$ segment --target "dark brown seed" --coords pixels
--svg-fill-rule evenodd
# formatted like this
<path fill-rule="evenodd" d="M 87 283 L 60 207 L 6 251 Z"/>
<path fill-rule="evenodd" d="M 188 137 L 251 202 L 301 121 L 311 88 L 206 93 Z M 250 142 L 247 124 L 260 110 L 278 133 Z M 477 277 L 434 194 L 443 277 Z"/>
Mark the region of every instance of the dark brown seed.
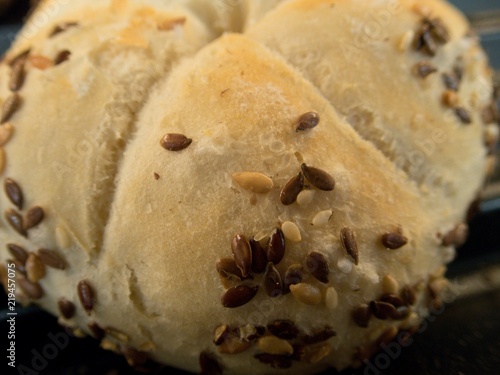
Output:
<path fill-rule="evenodd" d="M 465 108 L 461 107 L 457 107 L 453 109 L 456 115 L 460 120 L 463 124 L 471 124 L 472 122 L 472 120 L 469 113 Z"/>
<path fill-rule="evenodd" d="M 241 271 L 242 276 L 245 277 L 249 275 L 251 271 L 252 265 L 252 251 L 249 242 L 244 235 L 238 234 L 232 238 L 231 245 L 232 252 L 237 266 Z"/>
<path fill-rule="evenodd" d="M 218 362 L 214 355 L 208 352 L 202 352 L 199 357 L 199 364 L 201 368 L 200 375 L 222 375 L 223 371 L 222 366 Z"/>
<path fill-rule="evenodd" d="M 232 279 L 236 278 L 238 280 L 243 280 L 244 278 L 241 273 L 241 270 L 237 266 L 235 260 L 231 258 L 221 258 L 216 263 L 216 268 L 221 277 L 228 279 Z"/>
<path fill-rule="evenodd" d="M 262 363 L 267 364 L 274 368 L 283 369 L 287 369 L 291 367 L 292 365 L 292 360 L 290 357 L 283 355 L 276 355 L 265 353 L 262 353 L 255 355 L 255 358 L 259 360 Z"/>
<path fill-rule="evenodd" d="M 160 175 L 158 173 L 154 173 L 154 177 L 157 181 L 158 180 L 160 179 Z"/>
<path fill-rule="evenodd" d="M 5 213 L 5 217 L 14 230 L 15 230 L 21 235 L 25 237 L 27 236 L 27 232 L 24 229 L 22 216 L 15 210 L 13 209 L 7 209 Z"/>
<path fill-rule="evenodd" d="M 23 276 L 16 279 L 24 293 L 30 298 L 36 300 L 42 298 L 44 294 L 44 292 L 42 288 L 39 283 L 33 283 Z"/>
<path fill-rule="evenodd" d="M 290 287 L 291 285 L 295 285 L 301 283 L 303 278 L 303 269 L 301 265 L 299 264 L 294 264 L 289 267 L 285 273 L 283 280 L 284 287 L 283 288 L 283 293 L 286 294 L 290 293 Z"/>
<path fill-rule="evenodd" d="M 28 49 L 26 50 L 25 50 L 10 60 L 8 64 L 11 68 L 21 61 L 21 62 L 25 62 L 27 59 L 31 51 L 32 50 Z"/>
<path fill-rule="evenodd" d="M 264 272 L 266 268 L 267 262 L 266 253 L 264 249 L 259 242 L 253 238 L 249 241 L 252 252 L 252 272 L 259 274 Z"/>
<path fill-rule="evenodd" d="M 12 66 L 12 69 L 9 82 L 9 88 L 12 92 L 16 92 L 21 89 L 24 83 L 25 77 L 25 59 L 22 59 L 18 61 Z"/>
<path fill-rule="evenodd" d="M 466 241 L 469 233 L 469 228 L 467 224 L 462 223 L 457 225 L 457 226 L 447 233 L 445 235 L 442 240 L 442 246 L 450 246 L 459 247 L 463 245 Z"/>
<path fill-rule="evenodd" d="M 437 72 L 437 68 L 436 68 L 431 64 L 428 62 L 423 61 L 418 63 L 414 66 L 414 70 L 415 74 L 422 78 L 426 78 L 427 77 L 431 74 Z"/>
<path fill-rule="evenodd" d="M 78 282 L 78 288 L 77 286 L 78 294 L 79 298 L 84 309 L 89 315 L 91 311 L 92 311 L 94 307 L 95 299 L 93 288 L 90 285 L 86 280 L 85 280 Z"/>
<path fill-rule="evenodd" d="M 370 308 L 368 304 L 361 304 L 352 311 L 352 318 L 357 325 L 364 328 L 368 327 L 368 324 L 371 316 L 371 312 Z"/>
<path fill-rule="evenodd" d="M 228 325 L 222 325 L 218 327 L 217 327 L 214 333 L 214 337 L 213 342 L 216 346 L 222 345 L 231 331 Z"/>
<path fill-rule="evenodd" d="M 409 316 L 410 312 L 410 308 L 407 306 L 401 306 L 396 308 L 396 313 L 393 317 L 393 319 L 399 320 L 403 320 Z"/>
<path fill-rule="evenodd" d="M 14 244 L 7 244 L 7 248 L 12 255 L 24 265 L 25 264 L 28 257 L 28 252 L 22 247 L 18 245 Z"/>
<path fill-rule="evenodd" d="M 28 230 L 35 227 L 39 224 L 41 223 L 45 216 L 44 211 L 41 207 L 37 206 L 30 208 L 26 214 L 24 220 L 24 230 Z"/>
<path fill-rule="evenodd" d="M 301 166 L 302 171 L 305 177 L 312 185 L 318 189 L 325 191 L 330 191 L 334 190 L 335 186 L 335 180 L 331 175 L 324 171 L 320 169 L 313 167 L 309 167 L 304 162 Z"/>
<path fill-rule="evenodd" d="M 391 232 L 393 233 L 385 233 L 382 237 L 382 245 L 388 249 L 394 250 L 402 247 L 408 243 L 408 239 L 404 236 L 402 234 L 395 232 Z"/>
<path fill-rule="evenodd" d="M 453 73 L 443 73 L 442 75 L 442 79 L 445 86 L 448 90 L 455 91 L 455 92 L 459 91 L 459 88 L 460 82 L 457 76 Z"/>
<path fill-rule="evenodd" d="M 329 275 L 330 271 L 329 268 L 328 263 L 324 255 L 318 252 L 310 252 L 305 259 L 304 266 L 305 270 L 311 274 L 314 277 L 321 282 L 325 284 L 329 282 Z"/>
<path fill-rule="evenodd" d="M 24 200 L 22 191 L 20 187 L 13 179 L 9 178 L 7 178 L 4 183 L 4 189 L 7 196 L 12 203 L 20 210 L 22 210 Z"/>
<path fill-rule="evenodd" d="M 281 203 L 284 205 L 290 205 L 296 202 L 298 196 L 304 187 L 304 176 L 302 172 L 299 172 L 296 176 L 290 179 L 285 185 L 281 191 L 280 196 Z"/>
<path fill-rule="evenodd" d="M 405 305 L 405 303 L 403 300 L 403 299 L 396 295 L 392 294 L 384 294 L 380 299 L 381 302 L 389 303 L 390 304 L 397 308 Z"/>
<path fill-rule="evenodd" d="M 185 149 L 192 143 L 192 139 L 186 137 L 186 135 L 169 133 L 164 136 L 160 142 L 161 146 L 167 150 L 172 151 L 180 151 Z"/>
<path fill-rule="evenodd" d="M 325 341 L 331 338 L 332 337 L 336 336 L 336 332 L 330 327 L 327 326 L 321 330 L 317 331 L 305 336 L 303 340 L 306 345 L 310 345 Z"/>
<path fill-rule="evenodd" d="M 75 315 L 76 307 L 72 302 L 67 300 L 63 298 L 61 298 L 58 302 L 58 304 L 59 310 L 62 316 L 67 319 L 70 319 Z"/>
<path fill-rule="evenodd" d="M 435 56 L 435 55 L 437 51 L 437 45 L 430 32 L 427 28 L 426 30 L 423 30 L 419 36 L 416 49 L 420 51 L 429 56 Z"/>
<path fill-rule="evenodd" d="M 276 320 L 268 325 L 267 328 L 271 334 L 281 339 L 286 340 L 292 340 L 298 337 L 299 331 L 295 324 L 291 321 L 287 320 Z"/>
<path fill-rule="evenodd" d="M 318 113 L 316 112 L 307 112 L 300 117 L 296 128 L 296 132 L 303 131 L 314 128 L 320 123 L 320 117 Z"/>
<path fill-rule="evenodd" d="M 391 304 L 386 302 L 378 301 L 371 301 L 370 304 L 370 308 L 373 315 L 377 318 L 383 320 L 390 318 L 391 318 L 396 315 L 396 308 Z"/>
<path fill-rule="evenodd" d="M 402 298 L 405 303 L 405 305 L 410 306 L 415 304 L 416 302 L 416 297 L 415 292 L 413 288 L 409 286 L 405 286 L 402 290 L 401 294 Z"/>
<path fill-rule="evenodd" d="M 280 228 L 276 228 L 271 235 L 269 239 L 267 248 L 265 249 L 268 262 L 271 262 L 276 265 L 280 263 L 283 258 L 285 251 L 285 238 L 281 229 Z"/>
<path fill-rule="evenodd" d="M 69 60 L 70 56 L 71 56 L 71 52 L 67 50 L 62 50 L 64 51 L 60 51 L 56 56 L 54 60 L 54 65 L 59 65 L 68 60 Z"/>
<path fill-rule="evenodd" d="M 76 27 L 80 25 L 76 22 L 64 22 L 55 26 L 52 32 L 50 33 L 49 38 L 51 38 L 73 27 Z"/>
<path fill-rule="evenodd" d="M 484 108 L 481 114 L 483 123 L 486 124 L 491 124 L 498 123 L 500 120 L 500 116 L 498 110 L 498 109 L 495 103 L 491 103 L 491 104 Z"/>
<path fill-rule="evenodd" d="M 17 259 L 10 259 L 9 258 L 8 263 L 14 263 L 15 267 L 15 269 L 21 273 L 22 275 L 27 276 L 27 272 L 26 270 L 25 263 L 23 263 Z"/>
<path fill-rule="evenodd" d="M 430 31 L 433 37 L 437 43 L 442 44 L 446 44 L 450 39 L 449 31 L 440 18 L 436 18 L 426 21 L 429 23 L 430 27 Z"/>
<path fill-rule="evenodd" d="M 267 295 L 273 298 L 283 295 L 282 289 L 283 291 L 281 276 L 277 269 L 273 265 L 270 261 L 267 266 L 264 274 L 263 285 L 265 291 Z"/>
<path fill-rule="evenodd" d="M 224 292 L 221 298 L 221 302 L 224 307 L 229 308 L 236 308 L 244 305 L 254 298 L 258 290 L 258 286 L 251 287 L 247 285 L 241 285 L 239 286 L 231 287 Z"/>
<path fill-rule="evenodd" d="M 148 362 L 148 355 L 144 352 L 138 350 L 134 348 L 126 346 L 122 346 L 120 349 L 122 354 L 125 358 L 130 367 L 136 368 L 145 364 Z M 142 370 L 140 367 L 138 370 Z M 141 372 L 146 372 L 144 371 L 138 371 Z"/>
<path fill-rule="evenodd" d="M 106 331 L 95 322 L 93 322 L 88 324 L 88 328 L 89 328 L 92 334 L 95 338 L 99 340 L 103 339 L 106 335 Z"/>
<path fill-rule="evenodd" d="M 66 263 L 64 259 L 54 251 L 49 250 L 45 249 L 40 249 L 36 252 L 41 260 L 46 266 L 57 269 L 62 270 L 66 269 Z"/>
<path fill-rule="evenodd" d="M 341 231 L 341 236 L 340 236 L 342 244 L 348 256 L 351 258 L 355 265 L 358 265 L 359 261 L 359 255 L 358 246 L 355 237 L 354 233 L 350 227 L 344 227 Z"/>
<path fill-rule="evenodd" d="M 6 99 L 2 107 L 2 115 L 0 121 L 2 124 L 8 121 L 17 110 L 19 107 L 21 103 L 21 98 L 18 93 L 13 93 Z"/>

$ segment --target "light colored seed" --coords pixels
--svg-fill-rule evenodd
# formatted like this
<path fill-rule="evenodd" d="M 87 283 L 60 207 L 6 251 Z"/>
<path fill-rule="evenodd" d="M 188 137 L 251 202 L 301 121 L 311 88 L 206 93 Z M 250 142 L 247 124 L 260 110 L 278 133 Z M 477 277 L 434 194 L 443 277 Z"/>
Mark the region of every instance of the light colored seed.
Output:
<path fill-rule="evenodd" d="M 446 267 L 444 266 L 440 266 L 430 275 L 432 280 L 437 279 L 444 277 L 444 276 L 446 272 Z"/>
<path fill-rule="evenodd" d="M 11 139 L 14 129 L 13 125 L 11 123 L 7 122 L 0 126 L 0 147 L 2 147 Z"/>
<path fill-rule="evenodd" d="M 399 285 L 396 279 L 390 275 L 385 275 L 382 280 L 382 290 L 384 294 L 389 294 L 398 295 L 399 291 Z"/>
<path fill-rule="evenodd" d="M 429 289 L 433 298 L 436 298 L 440 296 L 443 290 L 445 290 L 448 286 L 449 285 L 448 280 L 444 278 L 440 278 L 433 281 L 429 283 Z"/>
<path fill-rule="evenodd" d="M 353 262 L 348 259 L 344 257 L 343 257 L 339 259 L 337 263 L 337 266 L 342 273 L 346 274 L 350 273 L 353 267 Z"/>
<path fill-rule="evenodd" d="M 272 180 L 267 176 L 261 173 L 253 172 L 243 172 L 239 173 L 232 174 L 233 181 L 239 185 L 244 189 L 259 194 L 265 194 L 270 192 L 274 185 Z"/>
<path fill-rule="evenodd" d="M 322 295 L 320 289 L 313 285 L 305 283 L 299 283 L 294 285 L 290 285 L 290 290 L 293 295 L 299 302 L 310 305 L 317 305 L 321 304 L 322 300 Z"/>
<path fill-rule="evenodd" d="M 45 276 L 45 265 L 38 256 L 38 255 L 34 253 L 30 253 L 27 260 L 25 265 L 26 269 L 27 275 L 28 280 L 34 283 L 38 282 L 41 279 Z"/>
<path fill-rule="evenodd" d="M 41 70 L 45 70 L 53 66 L 53 63 L 51 59 L 47 57 L 40 55 L 33 55 L 29 57 L 29 62 L 33 68 Z"/>
<path fill-rule="evenodd" d="M 6 162 L 6 155 L 3 147 L 0 147 L 0 174 L 3 174 L 5 168 Z"/>
<path fill-rule="evenodd" d="M 282 224 L 281 228 L 286 239 L 287 239 L 293 242 L 299 242 L 302 240 L 300 231 L 298 227 L 295 223 L 288 221 L 287 221 Z"/>
<path fill-rule="evenodd" d="M 124 333 L 114 328 L 108 327 L 105 330 L 107 334 L 119 341 L 124 343 L 128 343 L 129 341 L 129 336 Z"/>
<path fill-rule="evenodd" d="M 331 210 L 324 210 L 316 214 L 312 221 L 312 225 L 315 226 L 322 226 L 328 223 L 332 217 L 333 215 L 333 211 Z"/>
<path fill-rule="evenodd" d="M 325 296 L 325 303 L 327 307 L 331 310 L 334 310 L 338 305 L 338 294 L 334 287 L 329 287 L 326 289 Z"/>
<path fill-rule="evenodd" d="M 291 344 L 287 341 L 274 336 L 264 336 L 266 337 L 261 337 L 258 341 L 257 345 L 260 350 L 265 353 L 276 355 L 289 355 L 293 354 L 293 348 Z"/>
<path fill-rule="evenodd" d="M 321 345 L 307 346 L 305 349 L 303 357 L 301 359 L 304 363 L 314 364 L 318 363 L 329 355 L 331 351 L 331 346 L 328 344 L 319 344 Z"/>
<path fill-rule="evenodd" d="M 62 249 L 66 249 L 71 245 L 69 236 L 68 235 L 66 231 L 62 226 L 58 225 L 55 230 L 55 236 L 57 245 Z"/>
<path fill-rule="evenodd" d="M 297 204 L 301 206 L 306 206 L 310 204 L 313 200 L 316 193 L 316 191 L 314 190 L 303 190 L 297 197 Z"/>
<path fill-rule="evenodd" d="M 233 335 L 228 335 L 222 344 L 218 346 L 218 351 L 223 354 L 237 354 L 241 353 L 245 351 L 251 347 L 252 343 L 241 340 L 237 337 Z"/>
<path fill-rule="evenodd" d="M 112 351 L 116 353 L 119 353 L 119 349 L 117 344 L 107 339 L 103 339 L 100 344 L 100 347 L 105 350 Z"/>
<path fill-rule="evenodd" d="M 410 47 L 414 39 L 415 33 L 413 30 L 410 30 L 405 33 L 402 36 L 398 45 L 398 47 L 399 51 L 403 52 L 407 51 Z"/>

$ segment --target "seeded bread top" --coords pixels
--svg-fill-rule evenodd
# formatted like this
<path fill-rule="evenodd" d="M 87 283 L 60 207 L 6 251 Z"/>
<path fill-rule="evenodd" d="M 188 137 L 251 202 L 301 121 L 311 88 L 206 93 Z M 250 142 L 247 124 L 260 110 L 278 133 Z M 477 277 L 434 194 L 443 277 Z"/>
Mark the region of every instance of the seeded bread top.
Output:
<path fill-rule="evenodd" d="M 213 372 L 221 365 L 230 373 L 272 373 L 272 367 L 289 368 L 287 373 L 313 373 L 332 365 L 340 369 L 359 363 L 400 330 L 412 330 L 430 305 L 436 306 L 445 283 L 443 266 L 455 256 L 453 248 L 466 236 L 465 213 L 480 190 L 488 163 L 487 152 L 496 134 L 481 114 L 491 101 L 490 73 L 484 56 L 462 16 L 440 1 L 337 1 L 302 0 L 284 1 L 203 1 L 116 0 L 104 1 L 45 1 L 23 31 L 0 68 L 4 124 L 0 125 L 0 162 L 4 161 L 2 207 L 6 209 L 0 240 L 9 245 L 0 250 L 1 268 L 13 258 L 26 274 L 19 273 L 19 295 L 60 316 L 62 323 L 103 340 L 103 346 L 122 353 L 132 365 L 143 367 L 148 359 L 193 371 Z"/>

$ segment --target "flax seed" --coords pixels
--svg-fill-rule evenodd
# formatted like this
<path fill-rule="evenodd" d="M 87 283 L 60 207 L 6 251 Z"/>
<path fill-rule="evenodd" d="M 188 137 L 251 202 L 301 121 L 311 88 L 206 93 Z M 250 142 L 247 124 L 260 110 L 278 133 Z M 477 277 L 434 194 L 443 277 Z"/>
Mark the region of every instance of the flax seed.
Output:
<path fill-rule="evenodd" d="M 47 266 L 56 269 L 63 270 L 67 268 L 66 262 L 61 256 L 54 251 L 49 250 L 45 249 L 42 248 L 37 251 L 37 253 L 41 261 Z"/>
<path fill-rule="evenodd" d="M 160 142 L 162 147 L 169 151 L 180 151 L 185 149 L 191 145 L 193 139 L 188 138 L 184 135 L 180 134 L 169 133 L 164 136 Z"/>
<path fill-rule="evenodd" d="M 290 287 L 291 285 L 295 285 L 301 283 L 303 278 L 303 270 L 302 265 L 298 264 L 292 264 L 287 270 L 283 279 L 283 293 L 287 295 L 290 291 Z"/>
<path fill-rule="evenodd" d="M 314 331 L 309 334 L 305 336 L 304 335 L 303 342 L 307 345 L 311 345 L 326 341 L 335 336 L 336 336 L 336 333 L 331 327 L 327 326 L 322 329 Z"/>
<path fill-rule="evenodd" d="M 404 236 L 401 234 L 397 232 L 393 232 L 389 233 L 385 233 L 382 237 L 382 245 L 388 249 L 395 250 L 400 248 L 404 246 L 408 243 L 408 239 Z"/>
<path fill-rule="evenodd" d="M 355 265 L 358 265 L 359 261 L 359 254 L 358 247 L 354 233 L 350 227 L 344 227 L 341 231 L 341 240 L 343 247 L 347 254 L 352 260 Z"/>
<path fill-rule="evenodd" d="M 54 65 L 59 65 L 69 60 L 71 56 L 71 52 L 67 50 L 63 50 L 59 52 L 58 53 L 54 60 Z"/>
<path fill-rule="evenodd" d="M 0 123 L 4 123 L 8 121 L 12 116 L 19 108 L 21 104 L 21 98 L 18 93 L 13 93 L 6 99 L 2 107 L 2 114 L 0 119 Z"/>
<path fill-rule="evenodd" d="M 26 262 L 28 258 L 28 252 L 21 246 L 14 244 L 7 244 L 7 248 L 12 255 L 24 265 Z"/>
<path fill-rule="evenodd" d="M 370 308 L 368 304 L 361 304 L 352 311 L 352 318 L 357 325 L 364 328 L 368 327 L 368 324 L 371 316 L 371 312 Z"/>
<path fill-rule="evenodd" d="M 255 238 L 253 238 L 249 241 L 252 253 L 252 272 L 259 274 L 264 272 L 266 268 L 267 262 L 266 254 L 264 249 L 261 245 L 259 241 L 255 240 Z"/>
<path fill-rule="evenodd" d="M 276 320 L 266 327 L 270 333 L 279 338 L 285 340 L 292 340 L 298 337 L 299 331 L 295 324 L 289 320 Z"/>
<path fill-rule="evenodd" d="M 79 298 L 84 309 L 89 315 L 92 310 L 93 310 L 95 303 L 95 298 L 94 291 L 90 284 L 85 280 L 78 282 L 78 286 L 77 289 Z"/>
<path fill-rule="evenodd" d="M 45 215 L 44 211 L 41 207 L 37 206 L 30 208 L 26 214 L 24 220 L 24 228 L 26 231 L 35 227 L 40 224 L 43 220 Z"/>
<path fill-rule="evenodd" d="M 17 281 L 23 292 L 30 298 L 36 300 L 40 299 L 44 296 L 44 292 L 41 286 L 37 283 L 33 283 L 23 276 L 17 277 Z"/>
<path fill-rule="evenodd" d="M 300 117 L 296 129 L 297 132 L 303 131 L 315 128 L 320 122 L 320 117 L 318 113 L 316 112 L 307 112 Z"/>
<path fill-rule="evenodd" d="M 320 190 L 326 191 L 330 191 L 334 190 L 335 186 L 335 181 L 331 175 L 324 171 L 320 169 L 313 167 L 309 167 L 304 162 L 301 166 L 302 172 L 307 180 L 315 187 Z"/>
<path fill-rule="evenodd" d="M 472 120 L 468 111 L 463 107 L 455 107 L 454 110 L 455 115 L 458 117 L 463 124 L 468 125 L 472 123 Z"/>
<path fill-rule="evenodd" d="M 7 178 L 4 183 L 4 189 L 7 196 L 12 203 L 20 210 L 22 210 L 24 198 L 23 197 L 23 193 L 21 189 L 17 183 L 12 179 L 11 178 Z"/>
<path fill-rule="evenodd" d="M 283 205 L 290 205 L 296 202 L 300 193 L 301 193 L 304 187 L 304 177 L 302 172 L 300 172 L 288 181 L 285 185 L 281 191 L 280 196 L 280 200 Z"/>
<path fill-rule="evenodd" d="M 271 235 L 269 239 L 268 244 L 265 250 L 266 252 L 266 257 L 268 261 L 276 265 L 280 263 L 283 258 L 285 251 L 285 238 L 281 229 L 280 228 L 276 228 Z"/>
<path fill-rule="evenodd" d="M 239 234 L 234 236 L 231 242 L 231 247 L 235 262 L 237 266 L 240 270 L 243 277 L 248 276 L 251 271 L 252 265 L 252 251 L 249 242 L 244 235 Z"/>
<path fill-rule="evenodd" d="M 12 92 L 16 92 L 20 90 L 22 87 L 24 83 L 25 77 L 25 60 L 23 59 L 24 60 L 20 60 L 13 65 L 10 77 L 9 84 L 9 88 Z"/>
<path fill-rule="evenodd" d="M 70 319 L 74 317 L 76 310 L 76 306 L 70 301 L 63 298 L 61 298 L 58 302 L 58 304 L 59 310 L 62 316 L 66 319 Z"/>
<path fill-rule="evenodd" d="M 53 29 L 51 33 L 49 34 L 49 38 L 51 38 L 55 36 L 72 28 L 79 26 L 80 25 L 76 22 L 64 22 L 57 24 Z"/>
<path fill-rule="evenodd" d="M 310 252 L 305 259 L 304 265 L 304 269 L 308 272 L 315 278 L 319 281 L 325 284 L 329 282 L 329 272 L 330 272 L 329 268 L 328 263 L 324 255 L 318 252 Z"/>
<path fill-rule="evenodd" d="M 244 305 L 254 298 L 258 290 L 258 286 L 253 287 L 246 285 L 241 285 L 230 288 L 224 292 L 221 298 L 221 302 L 224 307 L 231 308 L 236 308 Z"/>
<path fill-rule="evenodd" d="M 16 210 L 12 209 L 8 209 L 5 213 L 5 217 L 6 219 L 14 230 L 21 235 L 25 237 L 27 236 L 27 232 L 24 230 L 23 219 L 22 217 Z"/>
<path fill-rule="evenodd" d="M 255 355 L 256 360 L 257 359 L 262 363 L 267 364 L 274 368 L 281 369 L 287 369 L 291 367 L 292 365 L 292 361 L 290 357 L 289 356 L 281 355 L 276 355 L 265 353 L 262 353 Z"/>
<path fill-rule="evenodd" d="M 414 74 L 420 77 L 421 78 L 425 78 L 432 74 L 433 73 L 437 72 L 437 68 L 434 67 L 431 63 L 424 61 L 423 61 L 416 64 L 413 69 L 414 70 Z"/>
<path fill-rule="evenodd" d="M 273 265 L 273 263 L 269 262 L 266 268 L 264 275 L 263 286 L 265 291 L 268 296 L 272 298 L 281 296 L 283 293 L 283 287 L 280 273 L 277 270 Z"/>

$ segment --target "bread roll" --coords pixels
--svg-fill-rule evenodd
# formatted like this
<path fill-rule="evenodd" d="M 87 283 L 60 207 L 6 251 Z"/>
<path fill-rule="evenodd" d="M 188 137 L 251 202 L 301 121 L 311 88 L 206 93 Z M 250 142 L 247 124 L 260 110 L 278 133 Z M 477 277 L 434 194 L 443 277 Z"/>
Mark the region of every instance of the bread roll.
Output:
<path fill-rule="evenodd" d="M 4 213 L 0 230 L 2 269 L 16 263 L 16 298 L 34 303 L 57 316 L 62 324 L 100 339 L 103 347 L 123 354 L 131 365 L 144 370 L 156 363 L 201 373 L 250 374 L 304 374 L 363 365 L 383 344 L 415 332 L 418 322 L 443 304 L 440 294 L 446 286 L 445 267 L 466 235 L 466 213 L 480 192 L 491 160 L 489 151 L 496 140 L 490 70 L 485 56 L 462 15 L 442 1 L 328 1 L 324 0 L 254 1 L 51 0 L 43 2 L 18 37 L 0 69 L 0 97 L 4 103 L 0 131 Z"/>

